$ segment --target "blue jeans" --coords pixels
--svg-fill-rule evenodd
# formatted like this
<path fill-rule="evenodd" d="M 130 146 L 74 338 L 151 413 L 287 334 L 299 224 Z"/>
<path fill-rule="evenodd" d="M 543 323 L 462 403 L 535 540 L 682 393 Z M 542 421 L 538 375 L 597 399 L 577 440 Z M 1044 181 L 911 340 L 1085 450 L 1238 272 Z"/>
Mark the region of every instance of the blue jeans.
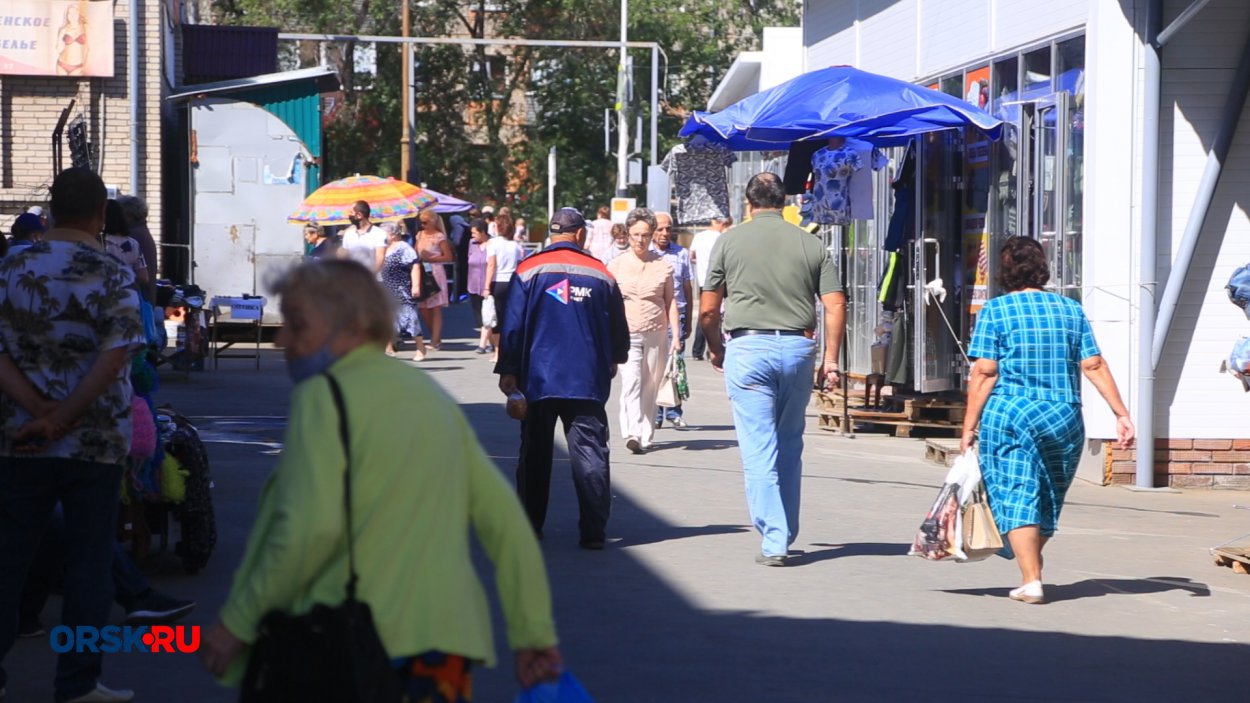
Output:
<path fill-rule="evenodd" d="M 730 340 L 726 350 L 724 369 L 744 470 L 747 501 L 752 522 L 762 536 L 761 552 L 767 556 L 785 555 L 799 532 L 803 437 L 806 421 L 806 410 L 813 388 L 817 342 L 802 336 L 772 336 L 756 335 Z"/>
<path fill-rule="evenodd" d="M 17 636 L 17 615 L 23 583 L 58 500 L 64 505 L 66 564 L 62 624 L 72 628 L 78 626 L 102 627 L 107 624 L 113 600 L 112 576 L 118 495 L 123 467 L 64 459 L 0 457 L 0 614 L 0 662 L 10 650 Z M 65 701 L 93 690 L 101 671 L 102 654 L 69 652 L 58 656 L 55 685 L 55 701 Z M 0 668 L 0 687 L 8 680 L 4 671 Z"/>

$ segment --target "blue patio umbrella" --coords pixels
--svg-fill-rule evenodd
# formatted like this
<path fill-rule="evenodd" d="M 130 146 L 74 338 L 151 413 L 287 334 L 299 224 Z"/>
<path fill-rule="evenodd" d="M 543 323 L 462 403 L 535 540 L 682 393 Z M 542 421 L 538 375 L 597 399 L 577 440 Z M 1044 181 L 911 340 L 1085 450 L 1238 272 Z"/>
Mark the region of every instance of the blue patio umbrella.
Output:
<path fill-rule="evenodd" d="M 777 86 L 744 99 L 717 113 L 696 112 L 689 118 L 680 133 L 684 137 L 700 136 L 738 151 L 764 151 L 788 149 L 792 142 L 835 137 L 857 138 L 881 147 L 905 145 L 913 136 L 932 131 L 969 126 L 978 128 L 993 140 L 1001 137 L 1002 121 L 958 97 L 896 79 L 845 66 L 835 66 L 809 72 Z"/>

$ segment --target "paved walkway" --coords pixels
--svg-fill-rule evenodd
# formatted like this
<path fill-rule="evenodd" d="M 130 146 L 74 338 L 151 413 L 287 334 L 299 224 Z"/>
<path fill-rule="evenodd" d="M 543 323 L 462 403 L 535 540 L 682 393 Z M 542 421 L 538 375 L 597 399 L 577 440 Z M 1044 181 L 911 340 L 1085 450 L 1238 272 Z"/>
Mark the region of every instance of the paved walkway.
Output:
<path fill-rule="evenodd" d="M 806 439 L 803 527 L 796 547 L 806 552 L 791 569 L 764 568 L 752 563 L 759 541 L 747 525 L 739 459 L 722 379 L 705 364 L 692 364 L 688 430 L 662 429 L 654 453 L 631 456 L 616 437 L 613 446 L 614 510 L 605 552 L 577 549 L 576 506 L 565 460 L 558 461 L 545 543 L 565 659 L 600 703 L 867 701 L 1245 701 L 1240 675 L 1250 657 L 1250 578 L 1213 566 L 1205 549 L 1250 529 L 1250 513 L 1231 506 L 1250 503 L 1250 493 L 1144 494 L 1080 483 L 1071 492 L 1061 532 L 1047 555 L 1048 606 L 1024 606 L 1004 597 L 1017 580 L 1015 565 L 1002 559 L 967 565 L 931 564 L 904 554 L 944 472 L 922 461 L 921 442 L 869 436 L 847 439 L 818 430 L 813 416 Z M 167 379 L 161 397 L 197 419 L 212 452 L 220 542 L 205 572 L 187 577 L 171 559 L 153 580 L 160 589 L 201 602 L 187 624 L 211 624 L 241 554 L 259 487 L 274 463 L 290 386 L 276 351 L 255 372 L 246 361 L 223 362 L 223 370 Z M 502 469 L 512 474 L 519 429 L 505 414 L 488 359 L 472 354 L 465 308 L 451 309 L 452 342 L 423 366 L 457 399 Z M 106 658 L 104 682 L 138 689 L 142 701 L 233 701 L 233 696 L 210 681 L 190 656 L 131 654 Z M 6 663 L 12 674 L 9 701 L 48 701 L 54 658 L 45 639 L 21 641 Z M 509 703 L 516 692 L 506 658 L 502 667 L 478 672 L 477 701 Z"/>

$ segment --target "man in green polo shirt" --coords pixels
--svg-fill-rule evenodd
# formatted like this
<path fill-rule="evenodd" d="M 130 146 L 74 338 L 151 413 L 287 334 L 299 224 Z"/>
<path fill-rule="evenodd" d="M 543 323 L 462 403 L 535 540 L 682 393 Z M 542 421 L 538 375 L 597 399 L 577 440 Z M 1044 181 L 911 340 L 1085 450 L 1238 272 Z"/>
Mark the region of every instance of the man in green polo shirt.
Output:
<path fill-rule="evenodd" d="M 826 249 L 817 238 L 783 220 L 781 213 L 786 193 L 780 177 L 762 172 L 747 182 L 746 195 L 751 219 L 722 235 L 713 249 L 705 287 L 701 296 L 701 323 L 714 367 L 724 372 L 744 467 L 747 501 L 752 521 L 763 537 L 757 563 L 784 567 L 789 548 L 798 535 L 805 412 L 811 393 L 818 346 L 815 338 L 817 297 L 824 308 L 825 344 L 822 374 L 828 383 L 837 383 L 839 352 L 845 323 L 845 295 Z M 724 329 L 731 338 L 726 348 L 722 338 L 721 307 L 724 300 Z"/>

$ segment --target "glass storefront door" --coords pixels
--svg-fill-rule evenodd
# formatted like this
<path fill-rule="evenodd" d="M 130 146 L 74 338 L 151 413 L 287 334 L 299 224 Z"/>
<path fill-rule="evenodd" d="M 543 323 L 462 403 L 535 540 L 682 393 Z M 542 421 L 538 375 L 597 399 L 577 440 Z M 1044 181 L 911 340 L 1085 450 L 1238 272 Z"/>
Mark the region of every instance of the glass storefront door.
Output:
<path fill-rule="evenodd" d="M 913 362 L 916 389 L 923 394 L 958 389 L 964 372 L 959 336 L 962 317 L 963 275 L 962 266 L 962 206 L 964 143 L 962 131 L 946 130 L 920 136 L 921 146 L 918 167 L 917 211 L 920 215 L 920 228 L 912 251 L 913 277 L 914 336 L 916 347 Z"/>
<path fill-rule="evenodd" d="M 1008 237 L 1020 234 L 1037 239 L 1046 251 L 1051 269 L 1051 280 L 1048 288 L 1079 300 L 1081 280 L 1080 262 L 1081 252 L 1079 217 L 1080 205 L 1069 202 L 1074 195 L 1079 197 L 1082 166 L 1079 150 L 1072 140 L 1073 115 L 1068 93 L 1060 92 L 1037 99 L 1005 106 L 999 114 L 1008 120 L 1003 142 L 997 147 L 996 168 L 999 189 L 993 222 L 993 240 L 992 259 L 996 264 L 999 246 Z"/>

